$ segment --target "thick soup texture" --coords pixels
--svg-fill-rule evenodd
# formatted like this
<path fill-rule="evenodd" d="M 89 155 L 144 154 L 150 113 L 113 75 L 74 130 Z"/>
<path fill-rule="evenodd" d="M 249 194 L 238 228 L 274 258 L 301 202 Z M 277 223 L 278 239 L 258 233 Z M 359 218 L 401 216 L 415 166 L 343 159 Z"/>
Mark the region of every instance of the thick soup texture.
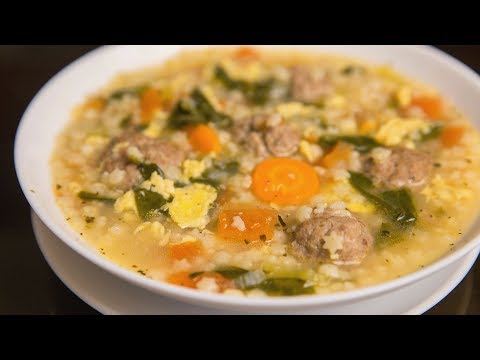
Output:
<path fill-rule="evenodd" d="M 396 278 L 417 270 L 446 254 L 459 241 L 479 211 L 480 177 L 479 134 L 464 115 L 436 90 L 400 75 L 389 67 L 335 56 L 244 48 L 214 49 L 182 53 L 162 65 L 118 76 L 107 86 L 91 96 L 73 111 L 73 118 L 59 138 L 51 162 L 56 198 L 68 222 L 80 235 L 107 258 L 146 277 L 202 291 L 241 296 L 274 296 L 328 293 L 363 287 Z"/>

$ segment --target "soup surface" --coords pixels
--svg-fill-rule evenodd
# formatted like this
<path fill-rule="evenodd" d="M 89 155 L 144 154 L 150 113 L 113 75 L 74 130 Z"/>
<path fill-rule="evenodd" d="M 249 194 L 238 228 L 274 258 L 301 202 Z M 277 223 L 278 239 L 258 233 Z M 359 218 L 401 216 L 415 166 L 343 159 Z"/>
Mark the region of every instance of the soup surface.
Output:
<path fill-rule="evenodd" d="M 479 134 L 461 112 L 436 90 L 397 74 L 392 68 L 331 55 L 250 48 L 213 49 L 182 53 L 162 65 L 118 76 L 73 111 L 73 118 L 60 136 L 51 160 L 54 193 L 67 221 L 86 240 L 108 259 L 144 276 L 197 290 L 240 296 L 279 296 L 337 292 L 379 283 L 416 271 L 450 251 L 468 228 L 479 210 L 480 178 Z"/>

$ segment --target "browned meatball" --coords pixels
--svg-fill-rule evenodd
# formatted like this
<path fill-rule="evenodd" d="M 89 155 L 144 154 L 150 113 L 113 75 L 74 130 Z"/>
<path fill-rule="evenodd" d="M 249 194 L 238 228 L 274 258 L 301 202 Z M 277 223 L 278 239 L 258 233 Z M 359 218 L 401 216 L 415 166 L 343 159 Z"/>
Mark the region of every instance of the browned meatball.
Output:
<path fill-rule="evenodd" d="M 364 223 L 352 216 L 340 216 L 327 211 L 321 215 L 301 223 L 294 235 L 292 246 L 295 255 L 302 259 L 321 262 L 329 262 L 338 265 L 350 265 L 359 264 L 366 256 L 372 247 L 374 242 L 374 238 Z"/>
<path fill-rule="evenodd" d="M 374 181 L 388 187 L 397 188 L 406 186 L 412 188 L 424 186 L 427 182 L 433 167 L 432 159 L 429 154 L 419 151 L 399 147 L 390 149 L 390 155 L 381 161 L 374 159 L 371 155 L 367 155 L 363 162 L 364 170 L 372 177 Z"/>
<path fill-rule="evenodd" d="M 265 129 L 268 119 L 269 115 L 265 114 L 255 114 L 257 115 L 246 116 L 236 119 L 233 125 L 232 129 L 232 133 L 235 141 L 240 142 L 247 142 L 249 135 L 253 132 L 259 132 Z"/>
<path fill-rule="evenodd" d="M 246 149 L 253 152 L 256 156 L 266 157 L 270 155 L 279 156 L 289 156 L 293 154 L 297 151 L 300 140 L 300 136 L 296 129 L 287 124 L 275 124 L 282 119 L 274 119 L 277 115 L 259 114 L 238 119 L 235 123 L 232 129 L 234 140 L 245 146 Z"/>
<path fill-rule="evenodd" d="M 291 72 L 292 76 L 292 81 L 291 90 L 293 99 L 304 102 L 313 102 L 328 94 L 331 90 L 331 85 L 327 75 L 325 74 L 316 74 L 310 69 L 302 67 L 294 67 Z"/>
<path fill-rule="evenodd" d="M 265 142 L 269 151 L 275 156 L 282 157 L 290 156 L 295 153 L 298 149 L 298 145 L 300 141 L 300 135 L 293 127 L 286 124 L 282 124 L 271 128 L 266 132 L 265 137 Z"/>
<path fill-rule="evenodd" d="M 247 150 L 252 152 L 256 155 L 260 157 L 268 157 L 269 153 L 266 146 L 261 132 L 252 132 L 247 135 L 247 136 L 244 142 L 244 145 Z"/>
<path fill-rule="evenodd" d="M 136 147 L 143 156 L 145 162 L 157 164 L 161 168 L 167 166 L 180 166 L 185 158 L 185 152 L 170 142 L 165 140 L 151 138 L 137 132 L 132 132 L 128 131 L 121 136 L 112 140 L 106 151 L 100 158 L 102 171 L 110 172 L 116 169 L 125 170 L 126 174 L 121 184 L 119 184 L 119 188 L 126 189 L 130 188 L 140 182 L 142 178 L 137 166 L 131 162 L 127 155 L 127 149 L 131 146 Z"/>

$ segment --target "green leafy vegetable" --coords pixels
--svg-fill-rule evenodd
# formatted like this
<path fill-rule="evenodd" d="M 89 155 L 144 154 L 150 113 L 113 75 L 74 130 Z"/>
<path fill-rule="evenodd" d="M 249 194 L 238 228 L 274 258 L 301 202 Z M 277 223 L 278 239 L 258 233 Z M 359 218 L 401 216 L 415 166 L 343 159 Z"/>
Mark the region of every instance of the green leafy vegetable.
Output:
<path fill-rule="evenodd" d="M 123 118 L 122 119 L 120 122 L 120 127 L 122 128 L 126 128 L 129 124 L 130 126 L 130 124 L 132 120 L 132 115 L 128 115 Z"/>
<path fill-rule="evenodd" d="M 162 170 L 154 163 L 141 163 L 136 165 L 141 174 L 144 180 L 148 180 L 154 172 L 157 172 L 162 178 L 166 178 Z"/>
<path fill-rule="evenodd" d="M 410 227 L 416 224 L 417 216 L 416 210 L 409 190 L 405 188 L 387 191 L 377 194 L 370 179 L 361 173 L 350 172 L 350 184 L 371 202 L 380 210 L 381 210 L 390 221 L 389 223 L 383 223 L 376 237 L 376 246 L 382 247 L 400 241 L 404 232 Z"/>
<path fill-rule="evenodd" d="M 264 291 L 271 296 L 290 296 L 299 295 L 314 294 L 315 292 L 313 286 L 306 286 L 306 281 L 302 279 L 294 278 L 273 278 L 269 279 L 265 279 L 262 283 L 258 285 L 258 288 Z"/>
<path fill-rule="evenodd" d="M 220 182 L 216 180 L 207 178 L 200 177 L 202 178 L 195 178 L 191 179 L 191 182 L 194 183 L 199 183 L 211 186 L 217 189 L 220 185 Z"/>
<path fill-rule="evenodd" d="M 249 271 L 238 267 L 230 266 L 225 266 L 227 267 L 222 267 L 215 269 L 215 272 L 220 274 L 225 277 L 230 279 L 234 279 L 248 272 Z"/>
<path fill-rule="evenodd" d="M 116 91 L 109 96 L 108 100 L 119 100 L 123 98 L 124 96 L 128 95 L 139 96 L 146 88 L 146 86 L 138 86 L 140 87 L 127 88 Z"/>
<path fill-rule="evenodd" d="M 382 223 L 379 231 L 375 237 L 375 246 L 378 248 L 384 248 L 390 245 L 392 245 L 401 241 L 404 239 L 403 233 L 405 229 L 401 226 L 397 226 L 393 223 Z"/>
<path fill-rule="evenodd" d="M 238 267 L 230 266 L 224 266 L 226 267 L 221 267 L 214 270 L 213 272 L 217 273 L 229 279 L 233 279 L 237 278 L 242 275 L 248 273 L 248 270 L 243 269 Z M 195 272 L 188 275 L 191 279 L 193 279 L 205 273 L 204 271 L 199 271 L 201 272 Z"/>
<path fill-rule="evenodd" d="M 415 223 L 417 217 L 414 205 L 409 190 L 405 188 L 383 192 L 378 195 L 374 194 L 373 184 L 371 180 L 366 176 L 362 174 L 354 172 L 350 172 L 350 184 L 370 201 L 376 205 L 381 210 L 393 221 L 404 224 Z"/>
<path fill-rule="evenodd" d="M 137 208 L 140 218 L 144 220 L 148 220 L 155 216 L 160 212 L 164 212 L 160 209 L 169 201 L 161 195 L 155 192 L 150 191 L 145 189 L 134 189 L 134 195 Z"/>
<path fill-rule="evenodd" d="M 424 142 L 436 139 L 437 138 L 441 135 L 443 130 L 443 126 L 438 124 L 433 126 L 432 127 L 428 133 L 422 134 L 419 140 L 420 142 Z"/>
<path fill-rule="evenodd" d="M 83 200 L 88 201 L 98 201 L 103 202 L 109 204 L 113 204 L 116 200 L 117 199 L 107 197 L 99 194 L 100 193 L 93 193 L 85 191 L 81 191 L 78 193 L 78 197 Z"/>
<path fill-rule="evenodd" d="M 216 162 L 211 168 L 207 169 L 202 173 L 201 177 L 197 178 L 191 179 L 191 182 L 196 183 L 201 183 L 212 186 L 218 189 L 223 181 L 225 181 L 227 176 L 233 174 L 237 172 L 239 168 L 239 164 L 236 160 L 224 163 L 220 162 Z"/>
<path fill-rule="evenodd" d="M 254 82 L 248 82 L 250 81 L 232 79 L 224 69 L 220 66 L 216 66 L 214 73 L 215 78 L 223 84 L 227 89 L 234 90 L 238 90 L 242 92 L 249 102 L 259 105 L 265 104 L 270 98 L 270 94 L 275 83 L 275 79 L 271 78 L 262 81 Z"/>
<path fill-rule="evenodd" d="M 252 271 L 246 272 L 240 275 L 235 277 L 234 281 L 236 286 L 237 287 L 241 289 L 249 289 L 259 285 L 263 282 L 264 282 L 266 278 L 265 273 L 261 270 L 254 270 L 256 271 Z"/>
<path fill-rule="evenodd" d="M 415 223 L 417 216 L 415 208 L 410 193 L 406 188 L 402 188 L 402 189 L 383 192 L 381 195 L 382 199 L 390 206 L 389 212 L 392 219 L 400 223 L 406 224 L 411 223 Z"/>
<path fill-rule="evenodd" d="M 200 272 L 195 272 L 188 275 L 189 278 L 193 280 L 194 279 L 199 276 L 205 273 L 204 271 L 198 271 Z"/>
<path fill-rule="evenodd" d="M 197 125 L 212 122 L 222 127 L 226 127 L 232 123 L 232 119 L 228 115 L 217 112 L 207 99 L 199 89 L 194 89 L 188 98 L 180 100 L 168 118 L 168 127 L 175 129 L 179 129 L 189 125 Z"/>
<path fill-rule="evenodd" d="M 340 141 L 348 143 L 354 145 L 355 149 L 360 152 L 367 152 L 377 147 L 383 146 L 371 137 L 367 136 L 345 136 L 327 135 L 319 138 L 319 145 L 326 149 L 328 149 L 336 145 Z"/>
<path fill-rule="evenodd" d="M 165 176 L 161 168 L 156 164 L 155 163 L 143 162 L 139 159 L 137 157 L 130 155 L 132 154 L 127 154 L 128 158 L 129 161 L 134 164 L 137 165 L 137 168 L 140 172 L 144 180 L 148 180 L 154 172 L 157 172 L 161 177 L 165 178 Z"/>

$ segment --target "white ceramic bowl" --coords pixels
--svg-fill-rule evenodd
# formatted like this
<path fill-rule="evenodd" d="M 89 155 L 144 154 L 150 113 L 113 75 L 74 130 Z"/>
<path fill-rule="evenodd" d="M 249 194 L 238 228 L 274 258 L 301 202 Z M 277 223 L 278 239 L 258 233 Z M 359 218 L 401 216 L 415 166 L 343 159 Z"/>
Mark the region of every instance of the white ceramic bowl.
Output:
<path fill-rule="evenodd" d="M 69 246 L 85 258 L 124 280 L 163 295 L 199 305 L 232 310 L 271 312 L 306 310 L 321 307 L 326 310 L 348 305 L 363 299 L 376 297 L 428 277 L 463 257 L 480 244 L 480 224 L 478 220 L 457 246 L 442 258 L 420 270 L 401 278 L 370 287 L 335 294 L 300 297 L 242 298 L 205 293 L 152 280 L 121 267 L 105 258 L 79 236 L 66 222 L 62 213 L 55 203 L 49 164 L 49 160 L 54 147 L 55 138 L 69 121 L 72 108 L 84 100 L 85 96 L 101 87 L 119 72 L 160 63 L 186 47 L 182 46 L 110 46 L 94 50 L 71 64 L 54 76 L 38 93 L 29 105 L 19 125 L 15 143 L 15 162 L 17 174 L 23 191 L 33 209 L 47 226 Z M 434 48 L 423 46 L 314 46 L 295 46 L 295 48 L 315 51 L 336 53 L 363 59 L 376 63 L 388 63 L 404 74 L 434 86 L 450 99 L 480 128 L 480 77 L 470 69 L 450 56 Z M 190 48 L 199 48 L 205 46 L 188 46 Z"/>

